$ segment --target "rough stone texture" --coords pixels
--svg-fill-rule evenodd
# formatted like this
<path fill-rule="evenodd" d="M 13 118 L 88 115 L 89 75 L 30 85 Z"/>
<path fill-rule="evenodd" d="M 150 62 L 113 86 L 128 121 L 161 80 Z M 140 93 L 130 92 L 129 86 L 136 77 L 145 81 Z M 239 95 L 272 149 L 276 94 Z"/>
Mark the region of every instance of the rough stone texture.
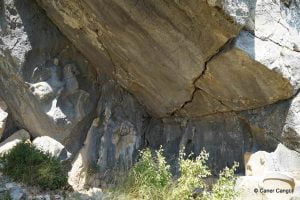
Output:
<path fill-rule="evenodd" d="M 246 0 L 216 0 L 219 2 L 212 6 L 222 7 L 222 9 L 234 19 L 237 23 L 247 27 L 247 29 L 255 33 L 256 36 L 266 41 L 270 41 L 279 45 L 287 48 L 294 51 L 299 52 L 300 42 L 299 32 L 300 24 L 299 18 L 300 16 L 299 1 L 287 0 L 254 0 L 250 1 Z"/>
<path fill-rule="evenodd" d="M 67 197 L 67 200 L 77 199 L 84 200 L 98 200 L 105 199 L 101 189 L 99 188 L 91 188 L 88 190 L 77 192 L 76 192 L 72 194 Z"/>
<path fill-rule="evenodd" d="M 92 61 L 99 57 L 108 59 L 101 69 L 109 68 L 114 71 L 113 75 L 123 86 L 134 94 L 148 109 L 152 113 L 159 116 L 165 116 L 169 114 L 197 117 L 219 112 L 246 110 L 267 105 L 292 96 L 299 89 L 299 69 L 296 65 L 299 61 L 299 53 L 296 47 L 300 39 L 298 30 L 299 24 L 293 17 L 298 16 L 297 3 L 289 4 L 290 10 L 279 1 L 263 0 L 253 1 L 237 0 L 201 1 L 172 1 L 166 2 L 146 1 L 139 1 L 135 3 L 128 1 L 112 1 L 98 0 L 63 2 L 38 0 L 40 3 L 62 31 Z M 238 23 L 258 35 L 252 37 L 241 33 L 232 48 L 230 40 L 238 34 L 237 26 L 230 23 L 226 16 L 213 7 L 220 7 Z M 280 31 L 274 28 L 269 28 L 274 24 Z M 125 23 L 127 28 L 120 29 Z M 282 36 L 289 34 L 287 38 Z M 191 28 L 188 32 L 186 27 Z"/>
<path fill-rule="evenodd" d="M 194 0 L 188 1 L 159 1 L 155 0 L 147 1 L 109 1 L 105 0 L 71 1 L 49 1 L 39 0 L 38 2 L 43 6 L 49 16 L 53 19 L 60 29 L 91 61 L 98 63 L 99 58 L 103 61 L 101 70 L 112 71 L 114 76 L 122 85 L 136 96 L 148 109 L 152 113 L 159 116 L 164 116 L 171 113 L 182 106 L 189 99 L 194 90 L 194 82 L 201 74 L 205 67 L 205 62 L 221 48 L 227 41 L 238 33 L 238 28 L 225 19 L 223 15 L 203 1 Z"/>
<path fill-rule="evenodd" d="M 112 81 L 110 81 L 103 85 L 97 111 L 99 116 L 93 121 L 83 146 L 72 164 L 72 168 L 69 174 L 69 182 L 75 190 L 82 190 L 91 186 L 98 187 L 108 181 L 109 182 L 113 181 L 115 171 L 121 172 L 129 169 L 134 162 L 137 155 L 137 151 L 143 146 L 143 136 L 148 115 L 143 110 L 143 109 L 133 97 L 122 89 Z"/>
<path fill-rule="evenodd" d="M 6 122 L 8 117 L 8 113 L 6 112 L 7 110 L 7 106 L 5 102 L 0 98 L 0 138 L 1 138 L 6 126 Z"/>
<path fill-rule="evenodd" d="M 278 172 L 285 173 L 296 179 L 300 180 L 300 153 L 294 151 L 287 148 L 283 145 L 279 144 L 277 148 L 274 152 L 270 153 L 268 153 L 264 151 L 259 151 L 253 154 L 250 158 L 246 166 L 246 175 L 253 176 L 261 176 L 266 175 L 267 172 L 277 171 Z"/>
<path fill-rule="evenodd" d="M 300 136 L 298 119 L 299 101 L 299 93 L 296 97 L 291 100 L 281 102 L 258 109 L 250 110 L 239 113 L 239 116 L 245 120 L 249 124 L 251 128 L 251 132 L 259 137 L 261 142 L 268 146 L 268 141 L 274 140 L 279 141 L 283 143 L 290 148 L 295 150 L 299 152 L 300 148 Z M 255 151 L 260 150 L 263 146 L 256 146 L 253 150 Z"/>
<path fill-rule="evenodd" d="M 243 177 L 238 177 L 236 181 L 235 190 L 239 192 L 239 194 L 237 198 L 237 200 L 262 200 L 263 198 L 263 194 L 259 192 L 254 192 L 254 189 L 260 189 L 261 177 L 249 176 L 241 176 Z"/>
<path fill-rule="evenodd" d="M 250 151 L 256 138 L 252 138 L 249 126 L 244 121 L 233 114 L 219 114 L 217 115 L 209 116 L 204 118 L 192 120 L 190 119 L 174 119 L 152 120 L 148 128 L 145 138 L 148 146 L 154 149 L 158 149 L 161 145 L 165 148 L 165 152 L 168 158 L 173 158 L 178 155 L 178 151 L 184 147 L 187 153 L 194 152 L 197 156 L 203 148 L 210 154 L 209 164 L 212 168 L 214 173 L 216 174 L 226 166 L 232 165 L 234 161 L 238 161 L 241 165 L 241 169 L 243 169 L 242 160 L 244 152 Z"/>
<path fill-rule="evenodd" d="M 16 145 L 24 140 L 29 140 L 30 138 L 30 136 L 28 132 L 22 129 L 18 131 L 12 135 L 0 144 L 0 154 L 2 154 L 6 153 L 10 150 Z"/>
<path fill-rule="evenodd" d="M 26 198 L 26 194 L 24 190 L 24 189 L 21 188 L 21 186 L 15 183 L 8 183 L 5 185 L 8 190 L 10 194 L 10 198 L 13 200 L 25 200 Z"/>
<path fill-rule="evenodd" d="M 300 172 L 300 153 L 289 149 L 281 144 L 279 144 L 274 152 L 269 153 L 265 151 L 258 151 L 252 154 L 246 162 L 245 167 L 245 176 L 239 177 L 236 183 L 236 190 L 240 193 L 238 199 L 251 199 L 255 200 L 266 199 L 289 199 L 292 197 L 297 197 L 298 193 L 297 191 L 299 186 Z M 272 189 L 276 190 L 277 188 L 282 189 L 294 189 L 294 193 L 280 193 L 276 192 L 263 194 L 265 193 L 260 192 L 261 189 Z M 254 192 L 254 189 L 257 189 L 257 192 Z"/>
<path fill-rule="evenodd" d="M 55 140 L 50 137 L 46 136 L 41 136 L 43 137 L 38 137 L 33 140 L 32 144 L 42 151 L 48 153 L 57 158 L 61 161 L 65 161 L 71 158 L 71 153 L 67 151 L 67 150 L 62 144 Z"/>
<path fill-rule="evenodd" d="M 93 64 L 93 67 L 84 58 L 48 19 L 32 0 L 1 0 L 0 21 L 1 34 L 0 53 L 0 95 L 7 104 L 17 125 L 29 131 L 34 137 L 49 136 L 62 144 L 75 156 L 70 173 L 69 181 L 76 190 L 102 186 L 118 171 L 126 170 L 134 163 L 138 149 L 145 147 L 158 148 L 163 144 L 169 161 L 173 162 L 181 148 L 185 147 L 187 152 L 193 152 L 197 155 L 204 146 L 210 154 L 209 164 L 215 173 L 236 161 L 240 162 L 242 171 L 243 156 L 244 152 L 274 151 L 280 141 L 293 150 L 299 151 L 300 147 L 298 91 L 300 87 L 299 28 L 299 6 L 297 0 L 287 3 L 277 0 L 215 0 L 163 1 L 153 0 L 141 1 L 119 0 L 73 0 L 57 1 L 36 0 L 62 32 Z M 275 158 L 282 163 L 293 163 L 291 167 L 298 166 L 299 157 L 288 156 L 291 150 L 282 148 Z M 150 117 L 134 98 L 146 106 Z M 232 23 L 232 18 L 235 23 L 245 27 L 241 32 L 239 25 Z M 120 89 L 119 82 L 124 89 Z"/>
<path fill-rule="evenodd" d="M 1 29 L 0 62 L 0 95 L 7 103 L 11 111 L 14 118 L 18 123 L 20 127 L 25 127 L 34 136 L 40 136 L 47 135 L 64 144 L 73 151 L 76 151 L 84 140 L 85 134 L 80 133 L 88 126 L 92 113 L 96 106 L 98 93 L 92 77 L 89 63 L 84 58 L 61 34 L 32 0 L 25 1 L 19 0 L 10 0 L 6 1 L 1 1 L 0 24 Z"/>

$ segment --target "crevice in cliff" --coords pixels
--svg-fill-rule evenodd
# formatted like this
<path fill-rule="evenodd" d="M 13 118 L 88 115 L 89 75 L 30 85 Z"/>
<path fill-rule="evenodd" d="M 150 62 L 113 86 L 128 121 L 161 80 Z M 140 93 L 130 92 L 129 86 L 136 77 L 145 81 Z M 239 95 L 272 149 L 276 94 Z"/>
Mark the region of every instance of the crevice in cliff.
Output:
<path fill-rule="evenodd" d="M 193 102 L 195 94 L 198 91 L 196 90 L 201 90 L 205 92 L 203 89 L 197 87 L 196 85 L 197 81 L 198 81 L 204 76 L 206 72 L 208 67 L 208 63 L 218 56 L 222 54 L 232 48 L 234 42 L 236 37 L 232 37 L 234 38 L 229 38 L 216 52 L 216 53 L 212 55 L 205 61 L 203 70 L 202 71 L 199 76 L 196 77 L 193 82 L 194 88 L 194 89 L 189 100 L 185 101 L 181 106 L 170 113 L 170 117 L 171 116 L 177 115 L 175 114 L 182 109 L 188 104 L 192 102 Z M 224 104 L 219 101 L 221 100 L 214 98 L 215 99 L 220 102 L 223 106 Z M 211 96 L 210 94 L 209 96 Z"/>
<path fill-rule="evenodd" d="M 262 41 L 267 42 L 268 42 L 268 41 L 273 43 L 281 47 L 289 50 L 295 52 L 300 53 L 300 48 L 299 50 L 297 49 L 292 49 L 289 47 L 281 44 L 269 38 L 262 38 L 248 31 L 246 32 L 248 32 L 254 37 Z"/>
<path fill-rule="evenodd" d="M 116 66 L 114 62 L 111 54 L 108 50 L 106 46 L 104 44 L 99 35 L 98 29 L 94 30 L 94 32 L 95 32 L 97 36 L 97 40 L 100 44 L 108 57 L 111 62 L 112 65 L 114 69 L 112 70 L 114 70 L 114 74 L 116 75 Z M 115 76 L 111 76 L 114 77 L 115 77 Z"/>

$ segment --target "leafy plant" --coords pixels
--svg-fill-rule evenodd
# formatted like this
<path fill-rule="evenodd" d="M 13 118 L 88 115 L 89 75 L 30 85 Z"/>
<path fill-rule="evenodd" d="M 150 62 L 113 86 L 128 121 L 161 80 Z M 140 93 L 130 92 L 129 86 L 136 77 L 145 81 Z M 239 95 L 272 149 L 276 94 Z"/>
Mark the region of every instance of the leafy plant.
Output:
<path fill-rule="evenodd" d="M 3 174 L 11 178 L 15 181 L 22 182 L 31 185 L 39 186 L 45 189 L 58 189 L 66 186 L 67 182 L 67 177 L 60 162 L 49 154 L 46 154 L 35 147 L 32 144 L 24 142 L 20 142 L 10 151 L 0 157 L 0 162 L 2 166 L 0 170 Z"/>
<path fill-rule="evenodd" d="M 235 163 L 232 168 L 226 168 L 222 171 L 220 173 L 218 180 L 210 188 L 205 179 L 212 175 L 206 164 L 210 155 L 204 150 L 194 159 L 192 159 L 192 155 L 187 156 L 182 152 L 180 152 L 178 161 L 179 165 L 179 176 L 176 178 L 171 176 L 170 166 L 168 165 L 161 149 L 153 153 L 148 149 L 147 149 L 140 152 L 140 159 L 132 168 L 124 180 L 117 187 L 112 189 L 109 199 L 138 200 L 187 200 L 191 199 L 206 200 L 230 200 L 235 198 L 237 194 L 234 190 L 235 178 L 234 173 L 239 164 Z M 194 191 L 200 191 L 198 193 Z"/>

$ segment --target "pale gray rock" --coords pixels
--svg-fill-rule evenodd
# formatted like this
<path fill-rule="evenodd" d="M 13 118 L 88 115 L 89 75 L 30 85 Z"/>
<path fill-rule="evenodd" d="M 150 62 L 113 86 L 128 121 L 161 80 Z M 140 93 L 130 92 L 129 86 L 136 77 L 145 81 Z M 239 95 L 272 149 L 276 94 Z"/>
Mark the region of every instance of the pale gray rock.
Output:
<path fill-rule="evenodd" d="M 11 199 L 14 200 L 26 200 L 26 191 L 23 191 L 25 190 L 21 188 L 18 184 L 14 183 L 8 183 L 5 185 L 8 190 L 10 194 Z"/>
<path fill-rule="evenodd" d="M 38 137 L 33 140 L 32 144 L 40 150 L 44 152 L 48 153 L 54 157 L 61 161 L 65 161 L 69 159 L 72 156 L 70 152 L 68 152 L 66 148 L 60 143 L 52 138 L 47 136 L 41 136 L 43 137 Z"/>
<path fill-rule="evenodd" d="M 1 138 L 6 126 L 6 122 L 8 117 L 8 113 L 4 111 L 6 110 L 4 110 L 5 108 L 3 104 L 2 103 L 2 107 L 0 104 L 0 138 Z"/>
<path fill-rule="evenodd" d="M 97 187 L 113 181 L 117 173 L 121 173 L 127 171 L 134 163 L 138 153 L 138 150 L 143 147 L 143 136 L 147 122 L 148 115 L 144 112 L 143 108 L 138 103 L 132 96 L 121 88 L 113 81 L 109 81 L 102 86 L 102 89 L 97 110 L 98 114 L 98 118 L 94 119 L 83 146 L 72 163 L 72 168 L 69 173 L 68 183 L 76 190 L 83 190 L 90 187 Z"/>
<path fill-rule="evenodd" d="M 18 127 L 23 127 L 31 133 L 33 137 L 44 136 L 49 136 L 66 146 L 70 152 L 77 152 L 84 140 L 86 133 L 84 133 L 91 123 L 93 113 L 96 107 L 99 94 L 97 91 L 96 79 L 91 66 L 86 60 L 58 30 L 35 3 L 35 1 L 9 0 L 2 2 L 0 15 L 2 20 L 0 22 L 1 31 L 0 58 L 0 95 L 7 104 L 10 109 L 12 116 Z"/>
<path fill-rule="evenodd" d="M 237 178 L 235 186 L 235 190 L 239 193 L 237 198 L 235 199 L 240 200 L 262 200 L 263 198 L 263 194 L 260 192 L 259 191 L 261 188 L 260 184 L 262 180 L 262 178 L 261 177 L 249 176 L 242 176 Z M 255 190 L 256 188 L 257 190 L 257 191 Z"/>
<path fill-rule="evenodd" d="M 250 156 L 250 158 L 246 166 L 246 175 L 252 176 L 256 176 L 261 177 L 265 175 L 269 172 L 278 172 L 289 175 L 290 176 L 294 178 L 299 180 L 300 178 L 300 153 L 289 149 L 283 145 L 279 144 L 274 152 L 270 153 L 263 151 L 259 151 Z"/>
<path fill-rule="evenodd" d="M 299 151 L 300 151 L 300 95 L 298 94 L 290 103 L 289 111 L 288 112 L 286 118 L 285 124 L 283 128 L 282 137 L 282 141 L 284 141 L 286 142 Z"/>
<path fill-rule="evenodd" d="M 20 130 L 11 135 L 11 136 L 2 142 L 0 144 L 0 154 L 3 154 L 8 152 L 19 143 L 23 141 L 30 140 L 30 135 L 26 130 L 22 129 L 23 130 Z"/>
<path fill-rule="evenodd" d="M 81 200 L 100 200 L 105 199 L 101 189 L 99 188 L 91 188 L 88 190 L 86 190 L 75 192 L 67 196 L 66 200 L 80 199 Z"/>

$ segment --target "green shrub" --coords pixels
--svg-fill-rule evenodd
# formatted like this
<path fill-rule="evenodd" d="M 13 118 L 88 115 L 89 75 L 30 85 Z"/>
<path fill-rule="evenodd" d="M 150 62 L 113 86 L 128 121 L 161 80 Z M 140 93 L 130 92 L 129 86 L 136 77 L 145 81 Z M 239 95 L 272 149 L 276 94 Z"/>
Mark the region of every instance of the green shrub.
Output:
<path fill-rule="evenodd" d="M 0 195 L 0 199 L 3 200 L 11 200 L 11 199 L 10 195 L 8 191 L 3 191 L 5 192 L 1 192 Z"/>
<path fill-rule="evenodd" d="M 206 200 L 230 200 L 235 198 L 237 194 L 234 190 L 235 178 L 234 173 L 239 164 L 235 163 L 232 168 L 226 168 L 222 171 L 220 173 L 218 180 L 210 187 L 205 181 L 205 179 L 212 175 L 206 163 L 210 155 L 204 150 L 194 159 L 190 158 L 193 156 L 187 156 L 181 151 L 178 159 L 180 175 L 176 178 L 171 176 L 170 166 L 166 163 L 162 148 L 152 154 L 150 150 L 147 149 L 140 152 L 140 159 L 132 168 L 126 177 L 117 187 L 112 189 L 110 194 L 109 199 L 138 200 L 187 200 L 191 199 Z M 195 190 L 201 191 L 198 195 Z"/>
<path fill-rule="evenodd" d="M 5 154 L 0 157 L 0 162 L 2 166 L 0 170 L 3 174 L 11 178 L 15 181 L 26 183 L 26 184 L 35 186 L 39 186 L 45 189 L 59 189 L 67 185 L 67 177 L 60 162 L 55 158 L 48 154 L 46 154 L 39 150 L 29 143 L 21 142 L 16 145 L 12 150 Z"/>

